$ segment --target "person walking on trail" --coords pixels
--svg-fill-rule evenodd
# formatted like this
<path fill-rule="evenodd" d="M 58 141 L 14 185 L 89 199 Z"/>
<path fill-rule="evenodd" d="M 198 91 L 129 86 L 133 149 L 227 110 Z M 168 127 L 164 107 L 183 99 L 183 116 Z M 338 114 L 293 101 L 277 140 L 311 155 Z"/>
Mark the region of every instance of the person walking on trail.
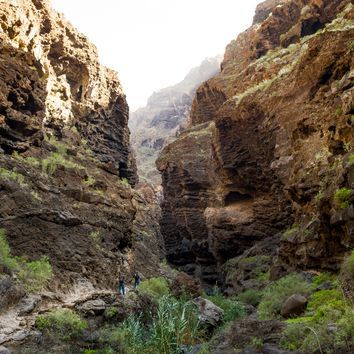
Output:
<path fill-rule="evenodd" d="M 118 279 L 118 292 L 119 294 L 124 296 L 125 294 L 125 277 L 121 275 L 120 275 Z"/>
<path fill-rule="evenodd" d="M 138 273 L 136 271 L 133 276 L 134 284 L 134 289 L 138 289 L 137 288 L 140 283 L 140 277 Z"/>

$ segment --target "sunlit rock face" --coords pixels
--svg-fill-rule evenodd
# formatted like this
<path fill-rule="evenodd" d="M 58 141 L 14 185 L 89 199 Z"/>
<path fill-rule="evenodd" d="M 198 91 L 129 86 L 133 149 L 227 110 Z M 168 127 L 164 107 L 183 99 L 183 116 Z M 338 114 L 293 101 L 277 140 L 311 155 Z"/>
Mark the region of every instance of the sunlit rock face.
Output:
<path fill-rule="evenodd" d="M 97 158 L 104 163 L 111 172 L 129 180 L 132 185 L 136 182 L 135 166 L 129 150 L 128 107 L 119 81 L 115 72 L 100 65 L 96 48 L 59 15 L 50 9 L 47 1 L 29 1 L 13 0 L 1 5 L 1 30 L 0 34 L 3 60 L 1 65 L 3 73 L 2 81 L 1 114 L 5 116 L 2 129 L 6 134 L 1 137 L 1 147 L 6 151 L 26 151 L 29 143 L 48 130 L 58 136 L 63 135 L 63 130 L 76 129 L 92 150 Z"/>
<path fill-rule="evenodd" d="M 253 26 L 239 36 L 227 46 L 220 74 L 198 87 L 192 106 L 190 129 L 183 133 L 175 142 L 164 149 L 157 163 L 163 179 L 164 196 L 162 229 L 169 261 L 201 277 L 207 284 L 221 277 L 223 267 L 229 259 L 239 256 L 261 240 L 271 238 L 275 247 L 274 235 L 281 241 L 277 257 L 272 253 L 272 260 L 277 259 L 274 274 L 290 268 L 337 269 L 343 257 L 353 246 L 353 193 L 347 198 L 345 208 L 341 208 L 335 195 L 340 188 L 353 189 L 353 80 L 353 58 L 354 10 L 350 1 L 266 1 L 258 6 Z"/>
<path fill-rule="evenodd" d="M 128 106 L 116 73 L 100 65 L 96 48 L 59 14 L 53 11 L 46 0 L 11 0 L 1 3 L 0 14 L 0 227 L 4 228 L 13 254 L 36 259 L 43 255 L 48 256 L 61 287 L 83 278 L 90 280 L 94 285 L 115 286 L 118 270 L 130 271 L 136 265 L 142 272 L 153 273 L 158 263 L 161 246 L 157 221 L 159 210 L 154 207 L 154 193 L 145 189 L 141 195 L 131 188 L 137 181 L 135 162 L 129 147 Z"/>
<path fill-rule="evenodd" d="M 132 132 L 132 144 L 137 157 L 137 161 L 139 176 L 157 186 L 161 184 L 161 180 L 160 175 L 155 166 L 155 162 L 159 154 L 163 147 L 173 141 L 186 127 L 192 103 L 196 88 L 203 82 L 217 74 L 219 72 L 221 57 L 205 59 L 199 66 L 192 69 L 181 82 L 173 86 L 165 88 L 155 93 L 149 98 L 147 106 L 139 109 L 131 114 L 129 126 L 130 125 Z"/>

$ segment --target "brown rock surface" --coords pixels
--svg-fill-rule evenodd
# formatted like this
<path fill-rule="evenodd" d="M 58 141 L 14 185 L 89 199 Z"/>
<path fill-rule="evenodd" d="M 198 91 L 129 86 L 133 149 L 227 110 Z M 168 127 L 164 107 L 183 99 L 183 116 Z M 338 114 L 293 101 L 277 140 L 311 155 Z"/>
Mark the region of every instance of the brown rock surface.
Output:
<path fill-rule="evenodd" d="M 36 259 L 43 255 L 47 255 L 53 267 L 57 281 L 51 285 L 65 286 L 84 278 L 96 285 L 115 287 L 118 270 L 130 271 L 133 267 L 147 275 L 152 274 L 158 265 L 161 246 L 159 242 L 158 211 L 153 208 L 150 214 L 150 201 L 131 188 L 137 181 L 135 162 L 129 147 L 128 106 L 116 73 L 100 65 L 96 49 L 91 43 L 60 15 L 50 9 L 49 2 L 45 0 L 18 1 L 2 2 L 0 10 L 0 185 L 0 227 L 5 229 L 13 255 Z"/>
<path fill-rule="evenodd" d="M 163 151 L 157 164 L 163 178 L 164 196 L 162 230 L 166 243 L 166 250 L 171 262 L 209 282 L 214 282 L 221 267 L 228 259 L 238 256 L 261 240 L 284 233 L 279 253 L 279 270 L 290 267 L 328 269 L 337 270 L 345 253 L 353 247 L 353 193 L 347 201 L 346 208 L 341 209 L 334 195 L 341 188 L 353 189 L 354 177 L 352 158 L 353 132 L 352 88 L 354 19 L 353 6 L 349 1 L 307 1 L 291 0 L 273 7 L 267 18 L 251 27 L 227 47 L 221 73 L 204 84 L 197 90 L 191 113 L 191 129 Z M 206 124 L 209 128 L 206 135 L 197 134 Z M 284 231 L 295 222 L 291 235 Z"/>

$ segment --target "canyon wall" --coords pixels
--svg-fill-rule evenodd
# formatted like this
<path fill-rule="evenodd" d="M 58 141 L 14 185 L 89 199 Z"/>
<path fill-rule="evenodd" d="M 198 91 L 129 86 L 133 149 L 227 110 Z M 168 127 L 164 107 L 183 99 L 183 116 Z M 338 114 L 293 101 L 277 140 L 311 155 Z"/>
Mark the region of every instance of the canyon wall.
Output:
<path fill-rule="evenodd" d="M 354 11 L 352 2 L 347 0 L 295 0 L 285 1 L 268 0 L 258 6 L 253 25 L 227 46 L 220 74 L 198 87 L 192 106 L 190 127 L 178 139 L 163 150 L 157 162 L 163 180 L 164 194 L 161 226 L 169 262 L 192 274 L 199 276 L 205 284 L 214 284 L 218 279 L 231 288 L 237 285 L 224 271 L 237 267 L 229 261 L 243 254 L 267 253 L 272 259 L 272 277 L 291 268 L 337 270 L 343 258 L 354 247 L 354 211 L 353 207 L 354 167 L 353 142 L 354 108 L 354 55 Z"/>
<path fill-rule="evenodd" d="M 195 91 L 200 84 L 218 73 L 220 68 L 221 57 L 206 58 L 199 66 L 192 69 L 181 82 L 175 85 L 165 88 L 154 93 L 148 100 L 147 106 L 139 109 L 131 114 L 129 124 L 132 131 L 132 145 L 136 153 L 139 176 L 143 179 L 148 181 L 156 186 L 161 185 L 161 177 L 155 166 L 155 162 L 162 148 L 174 140 L 186 127 Z"/>
<path fill-rule="evenodd" d="M 51 9 L 48 0 L 12 0 L 1 3 L 0 16 L 0 227 L 4 229 L 13 255 L 37 259 L 42 256 L 48 257 L 56 276 L 52 286 L 66 286 L 83 279 L 100 286 L 115 286 L 118 271 L 129 272 L 135 269 L 147 274 L 153 273 L 159 261 L 159 253 L 162 249 L 157 221 L 158 215 L 151 192 L 139 193 L 132 188 L 137 182 L 135 159 L 130 151 L 128 122 L 129 110 L 120 82 L 115 72 L 100 65 L 96 48 L 91 43 L 60 15 Z"/>

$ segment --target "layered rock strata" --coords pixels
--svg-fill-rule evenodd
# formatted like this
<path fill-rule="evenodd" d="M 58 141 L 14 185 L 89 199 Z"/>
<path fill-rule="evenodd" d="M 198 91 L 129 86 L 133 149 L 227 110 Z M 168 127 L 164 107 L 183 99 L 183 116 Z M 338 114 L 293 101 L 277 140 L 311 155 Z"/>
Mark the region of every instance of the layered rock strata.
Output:
<path fill-rule="evenodd" d="M 24 256 L 34 260 L 46 254 L 53 267 L 56 279 L 52 285 L 65 286 L 83 278 L 98 286 L 115 286 L 118 271 L 129 271 L 138 266 L 142 272 L 152 273 L 159 261 L 159 230 L 156 221 L 158 210 L 151 206 L 151 196 L 132 190 L 137 180 L 135 161 L 130 151 L 128 121 L 129 108 L 116 73 L 100 65 L 96 48 L 61 16 L 52 10 L 46 0 L 14 0 L 1 3 L 0 12 L 0 193 L 0 227 L 4 229 L 13 255 Z"/>
<path fill-rule="evenodd" d="M 344 256 L 353 246 L 353 168 L 353 61 L 354 9 L 350 1 L 291 0 L 287 1 L 268 1 L 258 6 L 254 25 L 227 46 L 220 74 L 209 80 L 198 88 L 192 107 L 190 128 L 176 141 L 164 149 L 157 163 L 163 179 L 164 195 L 162 229 L 170 262 L 200 276 L 207 284 L 221 277 L 221 269 L 227 260 L 240 255 L 261 240 L 276 236 L 281 242 L 276 270 L 280 271 L 291 268 L 336 270 Z M 345 192 L 345 200 L 340 200 L 340 192 Z"/>

